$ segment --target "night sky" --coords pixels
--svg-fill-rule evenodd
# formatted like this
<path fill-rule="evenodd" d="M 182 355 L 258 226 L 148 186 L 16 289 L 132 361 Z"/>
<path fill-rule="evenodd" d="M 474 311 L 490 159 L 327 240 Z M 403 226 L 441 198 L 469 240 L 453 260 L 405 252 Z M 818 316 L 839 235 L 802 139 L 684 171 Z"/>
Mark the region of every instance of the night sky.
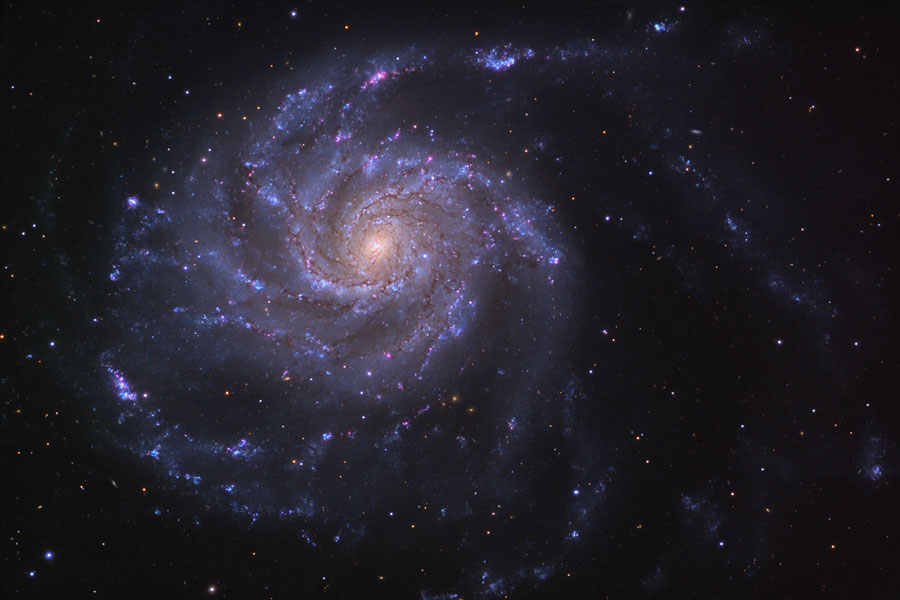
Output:
<path fill-rule="evenodd" d="M 900 497 L 897 493 L 898 339 L 899 13 L 862 13 L 855 4 L 797 9 L 756 4 L 592 3 L 582 7 L 338 4 L 10 3 L 0 13 L 2 152 L 0 395 L 2 518 L 0 596 L 12 598 L 725 598 L 898 597 L 900 593 Z"/>

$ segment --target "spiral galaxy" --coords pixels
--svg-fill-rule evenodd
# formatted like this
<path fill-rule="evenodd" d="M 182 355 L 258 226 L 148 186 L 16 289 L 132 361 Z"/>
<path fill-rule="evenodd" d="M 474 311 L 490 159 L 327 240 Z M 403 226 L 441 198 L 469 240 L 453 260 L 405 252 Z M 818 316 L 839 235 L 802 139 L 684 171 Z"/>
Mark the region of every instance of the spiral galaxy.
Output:
<path fill-rule="evenodd" d="M 66 401 L 38 412 L 37 423 L 71 419 L 59 453 L 83 439 L 89 468 L 72 461 L 72 489 L 118 505 L 91 521 L 101 533 L 136 522 L 135 530 L 177 531 L 147 555 L 178 558 L 170 540 L 209 539 L 222 550 L 258 566 L 220 575 L 197 574 L 192 585 L 203 593 L 258 597 L 308 595 L 437 599 L 529 597 L 677 596 L 703 579 L 708 598 L 779 579 L 795 531 L 812 531 L 808 557 L 844 548 L 822 498 L 835 480 L 860 497 L 878 493 L 891 478 L 892 443 L 873 413 L 876 401 L 853 369 L 889 364 L 875 349 L 886 318 L 880 293 L 869 294 L 843 227 L 880 239 L 883 210 L 844 208 L 843 195 L 873 190 L 844 177 L 845 146 L 828 141 L 841 114 L 814 85 L 820 71 L 785 68 L 799 51 L 767 21 L 743 15 L 723 23 L 677 7 L 647 20 L 629 9 L 590 30 L 455 33 L 433 37 L 395 32 L 345 43 L 304 45 L 288 33 L 304 14 L 298 9 L 233 50 L 199 32 L 183 72 L 162 56 L 123 55 L 108 118 L 87 105 L 61 133 L 36 217 L 20 238 L 45 233 L 54 251 L 28 259 L 47 271 L 34 293 L 41 318 L 22 330 L 30 345 L 17 360 L 52 371 Z M 822 495 L 804 523 L 797 515 L 814 483 Z M 102 160 L 78 155 L 88 140 L 102 148 Z M 108 123 L 127 109 L 138 117 L 117 129 Z M 251 27 L 240 17 L 235 40 Z"/>
<path fill-rule="evenodd" d="M 459 486 L 513 506 L 524 501 L 515 468 L 532 442 L 527 434 L 543 404 L 572 401 L 567 343 L 572 340 L 580 265 L 553 206 L 532 186 L 529 148 L 493 144 L 479 131 L 497 99 L 481 89 L 497 71 L 435 50 L 326 67 L 329 76 L 310 74 L 245 129 L 203 142 L 203 151 L 182 173 L 183 186 L 160 202 L 131 196 L 119 234 L 119 255 L 112 268 L 123 329 L 101 360 L 121 410 L 111 436 L 157 465 L 163 476 L 221 507 L 253 518 L 298 516 L 320 524 L 312 535 L 352 541 L 364 534 L 363 515 L 390 515 L 404 487 L 413 486 L 445 519 L 464 520 L 473 509 Z M 463 73 L 473 78 L 447 112 L 434 110 L 447 91 L 436 82 Z"/>
<path fill-rule="evenodd" d="M 654 230 L 650 254 L 688 273 L 698 266 L 679 240 L 668 241 L 676 222 L 680 237 L 720 220 L 721 237 L 740 248 L 751 236 L 719 202 L 714 180 L 670 147 L 686 144 L 656 122 L 659 102 L 640 80 L 646 58 L 589 43 L 542 49 L 515 45 L 457 50 L 437 46 L 311 60 L 312 68 L 275 84 L 269 102 L 240 110 L 240 121 L 185 146 L 170 192 L 149 202 L 138 194 L 127 197 L 110 274 L 116 289 L 118 330 L 100 360 L 116 399 L 110 438 L 151 463 L 174 493 L 193 494 L 240 519 L 296 521 L 309 545 L 383 543 L 385 522 L 405 520 L 390 542 L 411 547 L 423 527 L 446 531 L 477 529 L 510 547 L 540 547 L 489 566 L 477 549 L 462 564 L 468 571 L 480 563 L 481 593 L 497 593 L 554 576 L 560 555 L 577 551 L 583 531 L 608 526 L 601 514 L 617 472 L 582 388 L 605 365 L 582 357 L 586 331 L 615 343 L 615 331 L 588 323 L 581 307 L 586 291 L 611 303 L 604 319 L 612 320 L 625 291 L 588 279 L 577 241 L 579 224 L 560 212 L 569 182 L 586 180 L 614 191 L 630 162 L 647 181 L 662 180 L 645 202 L 650 205 L 669 195 L 708 203 L 708 217 L 655 206 L 652 213 L 628 207 L 632 200 L 599 190 L 597 205 L 618 215 L 593 213 L 591 226 L 640 242 Z M 632 151 L 627 137 L 605 148 L 606 128 L 585 128 L 584 110 L 608 112 L 609 128 L 630 130 L 649 149 Z M 579 147 L 597 146 L 600 159 L 565 154 L 571 136 L 582 136 Z M 677 286 L 702 294 L 702 275 L 689 275 Z M 498 511 L 511 527 L 504 531 L 482 521 Z M 636 125 L 630 106 L 645 103 L 646 121 Z M 568 103 L 574 121 L 561 121 L 559 103 Z M 549 485 L 557 490 L 535 503 L 535 491 Z M 618 273 L 612 249 L 599 255 Z M 454 543 L 463 552 L 471 545 L 466 534 Z M 549 113 L 532 129 L 529 121 L 545 110 Z M 597 79 L 584 87 L 585 71 Z M 536 462 L 535 448 L 548 454 Z"/>

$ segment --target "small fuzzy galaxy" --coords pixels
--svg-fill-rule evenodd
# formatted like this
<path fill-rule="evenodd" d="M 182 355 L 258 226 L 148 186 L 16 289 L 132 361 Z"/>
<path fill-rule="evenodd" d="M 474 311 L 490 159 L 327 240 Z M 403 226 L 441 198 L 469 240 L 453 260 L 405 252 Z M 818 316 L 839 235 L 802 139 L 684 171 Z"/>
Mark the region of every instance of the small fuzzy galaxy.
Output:
<path fill-rule="evenodd" d="M 4 493 L 2 584 L 7 597 L 288 598 L 714 598 L 891 596 L 900 590 L 896 515 L 897 287 L 897 13 L 875 17 L 837 8 L 813 18 L 785 9 L 616 4 L 548 12 L 540 8 L 390 10 L 331 5 L 145 7 L 7 8 L 3 102 L 7 197 L 2 224 L 4 319 L 0 330 Z"/>

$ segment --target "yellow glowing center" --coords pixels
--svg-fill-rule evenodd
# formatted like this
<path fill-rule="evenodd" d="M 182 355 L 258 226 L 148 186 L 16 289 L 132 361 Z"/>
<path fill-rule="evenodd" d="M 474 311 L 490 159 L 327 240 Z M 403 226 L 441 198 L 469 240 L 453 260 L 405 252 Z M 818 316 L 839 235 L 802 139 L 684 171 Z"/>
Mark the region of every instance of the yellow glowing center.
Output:
<path fill-rule="evenodd" d="M 384 232 L 377 232 L 370 235 L 365 246 L 368 254 L 369 262 L 371 263 L 377 260 L 383 253 L 387 252 L 391 244 L 391 240 L 390 235 Z"/>

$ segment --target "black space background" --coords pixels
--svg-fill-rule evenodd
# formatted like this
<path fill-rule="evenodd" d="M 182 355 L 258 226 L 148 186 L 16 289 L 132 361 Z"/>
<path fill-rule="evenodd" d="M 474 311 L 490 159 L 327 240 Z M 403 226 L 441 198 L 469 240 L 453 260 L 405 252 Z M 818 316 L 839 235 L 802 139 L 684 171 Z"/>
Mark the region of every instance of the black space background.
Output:
<path fill-rule="evenodd" d="M 331 558 L 309 549 L 290 528 L 246 528 L 188 498 L 175 499 L 154 488 L 152 475 L 140 460 L 111 450 L 95 437 L 88 401 L 92 386 L 65 374 L 92 370 L 89 348 L 103 340 L 80 340 L 74 322 L 102 307 L 106 291 L 95 287 L 109 261 L 109 173 L 142 179 L 124 156 L 141 151 L 148 123 L 158 123 L 162 140 L 189 115 L 212 115 L 226 100 L 236 78 L 249 87 L 260 62 L 301 62 L 335 43 L 375 46 L 431 36 L 464 37 L 477 30 L 486 45 L 517 38 L 551 43 L 586 37 L 620 36 L 626 10 L 648 21 L 677 4 L 602 3 L 574 8 L 464 6 L 320 4 L 155 3 L 134 7 L 113 3 L 10 3 L 0 12 L 0 134 L 2 141 L 2 263 L 16 278 L 3 271 L 0 357 L 1 489 L 0 594 L 12 598 L 204 597 L 211 584 L 226 598 L 414 598 L 423 586 L 450 586 L 458 577 L 435 546 L 382 553 L 363 542 L 352 553 L 336 547 Z M 824 363 L 810 364 L 805 357 L 748 355 L 734 340 L 748 337 L 731 315 L 756 311 L 802 336 L 817 328 L 744 291 L 744 280 L 713 283 L 722 295 L 700 306 L 671 291 L 681 284 L 642 252 L 586 232 L 579 243 L 600 272 L 606 259 L 642 266 L 641 275 L 618 282 L 624 296 L 642 299 L 627 309 L 648 336 L 635 335 L 616 353 L 586 345 L 583 355 L 602 358 L 624 390 L 634 381 L 707 381 L 706 397 L 734 395 L 734 381 L 718 381 L 701 348 L 714 345 L 753 375 L 766 371 L 766 361 L 796 360 L 799 368 L 790 379 L 743 381 L 744 405 L 667 406 L 652 392 L 633 401 L 630 412 L 599 425 L 614 455 L 624 430 L 667 431 L 667 424 L 687 421 L 706 434 L 706 443 L 674 444 L 663 433 L 641 451 L 712 472 L 727 458 L 713 453 L 740 422 L 759 420 L 776 388 L 800 398 L 811 390 L 823 393 L 822 406 L 841 401 L 842 391 L 878 400 L 876 416 L 847 412 L 847 427 L 864 432 L 874 424 L 888 440 L 896 434 L 898 302 L 897 269 L 898 199 L 898 12 L 862 14 L 857 5 L 808 5 L 801 9 L 717 3 L 688 22 L 701 53 L 706 32 L 735 21 L 764 22 L 771 38 L 792 54 L 778 58 L 803 98 L 828 98 L 828 114 L 804 122 L 786 109 L 742 100 L 741 89 L 725 91 L 734 120 L 756 125 L 730 153 L 760 156 L 757 178 L 767 178 L 782 195 L 771 232 L 800 214 L 824 243 L 847 255 L 832 268 L 853 285 L 832 295 L 847 315 L 833 334 L 872 340 L 863 351 L 829 354 Z M 645 549 L 665 545 L 677 555 L 678 535 L 667 526 L 672 514 L 652 514 L 653 499 L 675 478 L 690 482 L 692 472 L 660 470 L 629 486 L 643 492 L 610 500 L 619 516 L 574 563 L 557 571 L 540 591 L 518 590 L 512 597 L 749 597 L 853 597 L 865 589 L 887 599 L 900 591 L 900 502 L 890 479 L 874 490 L 827 473 L 860 453 L 862 440 L 833 439 L 825 429 L 813 432 L 825 450 L 810 460 L 797 440 L 792 489 L 779 490 L 770 502 L 782 508 L 768 549 L 779 556 L 752 578 L 712 556 L 685 555 L 684 569 L 670 568 L 663 589 L 648 589 L 644 581 L 653 561 Z M 61 193 L 53 177 L 64 179 L 66 202 L 53 202 L 54 243 L 20 239 L 18 232 L 49 220 L 47 196 Z M 132 81 L 161 81 L 171 72 L 193 94 L 174 104 L 171 89 Z M 48 338 L 86 350 L 63 357 L 46 352 Z M 586 207 L 563 216 L 574 223 L 595 221 L 597 213 Z M 844 390 L 822 390 L 818 382 L 823 370 L 843 383 Z M 146 516 L 162 504 L 185 516 L 160 520 Z M 617 392 L 615 384 L 588 391 L 600 400 Z M 123 148 L 90 132 L 113 129 Z M 656 539 L 635 535 L 635 520 L 658 534 Z M 865 47 L 870 57 L 861 63 L 847 49 Z M 865 213 L 877 214 L 883 225 L 874 233 Z M 843 178 L 820 180 L 818 173 L 841 170 Z M 613 185 L 628 191 L 633 185 L 625 177 Z M 679 346 L 685 351 L 674 360 L 666 354 Z M 795 409 L 779 405 L 770 409 L 786 415 Z M 41 556 L 50 548 L 56 556 L 49 564 Z M 286 17 L 294 7 L 302 14 L 296 21 Z M 194 514 L 204 515 L 200 527 L 190 522 Z"/>

